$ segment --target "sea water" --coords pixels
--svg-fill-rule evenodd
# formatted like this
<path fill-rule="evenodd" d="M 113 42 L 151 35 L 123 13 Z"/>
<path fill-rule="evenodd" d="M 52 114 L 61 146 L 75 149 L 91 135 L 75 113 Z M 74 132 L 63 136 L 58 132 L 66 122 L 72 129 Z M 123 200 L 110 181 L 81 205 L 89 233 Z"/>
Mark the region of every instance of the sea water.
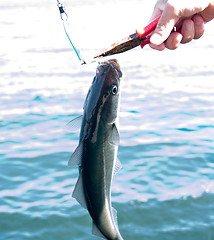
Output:
<path fill-rule="evenodd" d="M 112 204 L 118 213 L 118 222 L 121 234 L 126 240 L 214 240 L 214 65 L 213 61 L 214 47 L 213 22 L 206 24 L 205 37 L 182 46 L 176 51 L 157 52 L 146 46 L 142 51 L 140 47 L 114 57 L 119 61 L 123 75 L 121 83 L 120 140 L 118 155 L 123 167 L 114 178 L 112 189 Z M 68 160 L 78 143 L 78 133 L 72 133 L 66 128 L 66 124 L 75 117 L 81 114 L 84 100 L 96 70 L 97 63 L 81 66 L 66 37 L 55 1 L 5 1 L 0 3 L 0 40 L 1 44 L 0 59 L 0 240 L 66 240 L 70 239 L 79 240 L 99 239 L 91 234 L 91 219 L 87 211 L 80 206 L 71 196 L 78 176 L 78 169 L 66 167 Z M 75 38 L 84 56 L 95 55 L 112 43 L 134 32 L 137 26 L 146 24 L 149 20 L 155 1 L 113 1 L 101 2 L 97 0 L 86 1 L 82 0 L 72 0 L 68 5 L 71 15 Z"/>

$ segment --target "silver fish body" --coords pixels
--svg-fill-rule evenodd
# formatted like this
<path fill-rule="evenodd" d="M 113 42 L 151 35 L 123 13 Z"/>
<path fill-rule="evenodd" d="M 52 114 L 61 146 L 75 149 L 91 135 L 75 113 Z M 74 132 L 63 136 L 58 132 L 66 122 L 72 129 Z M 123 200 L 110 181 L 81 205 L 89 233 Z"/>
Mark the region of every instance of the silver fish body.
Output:
<path fill-rule="evenodd" d="M 93 221 L 93 233 L 101 237 L 111 240 L 123 240 L 118 229 L 116 218 L 116 210 L 113 209 L 111 205 L 111 185 L 115 169 L 117 158 L 117 153 L 119 141 L 119 134 L 116 125 L 119 106 L 120 84 L 120 79 L 122 75 L 120 68 L 116 60 L 110 60 L 99 65 L 95 76 L 85 101 L 84 107 L 84 111 L 81 128 L 79 145 L 71 157 L 69 164 L 70 166 L 79 165 L 80 169 L 80 175 L 74 190 L 73 195 L 82 206 L 88 209 Z"/>

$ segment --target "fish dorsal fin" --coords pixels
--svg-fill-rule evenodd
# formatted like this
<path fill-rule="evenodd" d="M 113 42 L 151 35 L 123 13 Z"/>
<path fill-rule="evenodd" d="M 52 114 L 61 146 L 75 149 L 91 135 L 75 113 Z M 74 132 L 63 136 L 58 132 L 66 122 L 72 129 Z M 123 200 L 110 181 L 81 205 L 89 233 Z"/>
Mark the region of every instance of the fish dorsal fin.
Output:
<path fill-rule="evenodd" d="M 92 230 L 92 234 L 99 237 L 106 239 L 107 238 L 103 235 L 94 222 L 93 221 Z"/>
<path fill-rule="evenodd" d="M 83 145 L 83 142 L 81 142 L 75 150 L 70 158 L 68 162 L 68 166 L 71 167 L 77 166 L 81 166 L 82 162 Z"/>
<path fill-rule="evenodd" d="M 114 171 L 114 175 L 115 175 L 119 172 L 122 167 L 122 165 L 119 159 L 117 159 L 115 164 Z"/>
<path fill-rule="evenodd" d="M 67 123 L 66 127 L 69 131 L 74 132 L 78 131 L 81 127 L 82 121 L 83 119 L 83 115 L 81 115 L 73 119 L 69 122 Z"/>
<path fill-rule="evenodd" d="M 76 199 L 83 208 L 87 209 L 87 205 L 84 192 L 83 187 L 83 182 L 82 171 L 81 171 L 77 182 L 75 186 L 74 190 L 72 194 L 72 197 Z"/>
<path fill-rule="evenodd" d="M 114 123 L 112 127 L 112 133 L 111 133 L 109 142 L 113 145 L 114 145 L 118 146 L 119 144 L 120 139 L 118 130 L 115 123 Z"/>

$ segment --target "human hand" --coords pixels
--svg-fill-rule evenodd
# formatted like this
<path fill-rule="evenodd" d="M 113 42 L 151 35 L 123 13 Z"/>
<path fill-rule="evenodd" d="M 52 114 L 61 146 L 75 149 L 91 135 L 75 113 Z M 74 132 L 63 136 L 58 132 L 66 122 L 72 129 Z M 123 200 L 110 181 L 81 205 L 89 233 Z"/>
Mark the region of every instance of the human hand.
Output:
<path fill-rule="evenodd" d="M 204 24 L 208 22 L 214 18 L 214 1 L 206 0 L 158 0 L 156 4 L 152 16 L 151 20 L 160 15 L 162 15 L 159 21 L 155 30 L 150 39 L 150 47 L 151 47 L 157 50 L 164 50 L 165 47 L 172 50 L 177 48 L 180 43 L 187 43 L 194 39 L 199 39 L 203 35 L 204 31 Z M 173 31 L 174 27 L 176 27 L 176 31 Z"/>

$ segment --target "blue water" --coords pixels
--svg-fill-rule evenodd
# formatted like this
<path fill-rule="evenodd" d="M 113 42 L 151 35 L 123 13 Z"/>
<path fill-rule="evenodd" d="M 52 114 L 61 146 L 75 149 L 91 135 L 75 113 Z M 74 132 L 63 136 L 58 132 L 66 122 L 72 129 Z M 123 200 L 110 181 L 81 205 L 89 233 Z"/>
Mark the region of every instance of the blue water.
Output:
<path fill-rule="evenodd" d="M 143 50 L 138 49 L 116 56 L 121 66 L 123 77 L 121 81 L 120 142 L 118 155 L 123 167 L 115 177 L 112 188 L 112 205 L 117 209 L 119 228 L 124 239 L 137 240 L 214 240 L 214 97 L 213 93 L 214 65 L 211 60 L 214 52 L 213 37 L 213 23 L 209 23 L 205 35 L 202 39 L 182 46 L 176 51 L 157 52 L 147 47 Z M 91 220 L 88 213 L 71 197 L 78 175 L 78 169 L 67 167 L 67 162 L 78 143 L 78 133 L 71 133 L 65 126 L 73 118 L 81 114 L 85 97 L 96 70 L 96 63 L 82 67 L 71 50 L 62 28 L 55 2 L 50 0 L 33 2 L 11 0 L 1 2 L 0 37 L 1 47 L 0 58 L 0 239 L 5 240 L 64 240 L 71 239 L 80 240 L 99 239 L 91 234 Z M 102 6 L 99 1 L 93 0 L 88 6 L 85 1 L 74 2 L 74 12 L 83 11 L 88 21 L 78 22 L 81 36 L 83 29 L 96 32 L 103 27 L 112 26 L 106 29 L 106 40 L 100 41 L 104 37 L 99 36 L 94 40 L 93 33 L 83 47 L 83 54 L 99 52 L 106 41 L 117 41 L 115 26 L 114 16 L 100 20 L 103 10 L 112 8 L 112 0 Z M 136 23 L 136 13 L 142 4 L 142 16 L 137 16 L 145 21 L 144 16 L 153 6 L 137 0 L 132 3 L 117 1 L 112 13 L 118 15 L 117 22 L 125 36 Z M 123 16 L 127 12 L 131 13 L 129 19 Z"/>

